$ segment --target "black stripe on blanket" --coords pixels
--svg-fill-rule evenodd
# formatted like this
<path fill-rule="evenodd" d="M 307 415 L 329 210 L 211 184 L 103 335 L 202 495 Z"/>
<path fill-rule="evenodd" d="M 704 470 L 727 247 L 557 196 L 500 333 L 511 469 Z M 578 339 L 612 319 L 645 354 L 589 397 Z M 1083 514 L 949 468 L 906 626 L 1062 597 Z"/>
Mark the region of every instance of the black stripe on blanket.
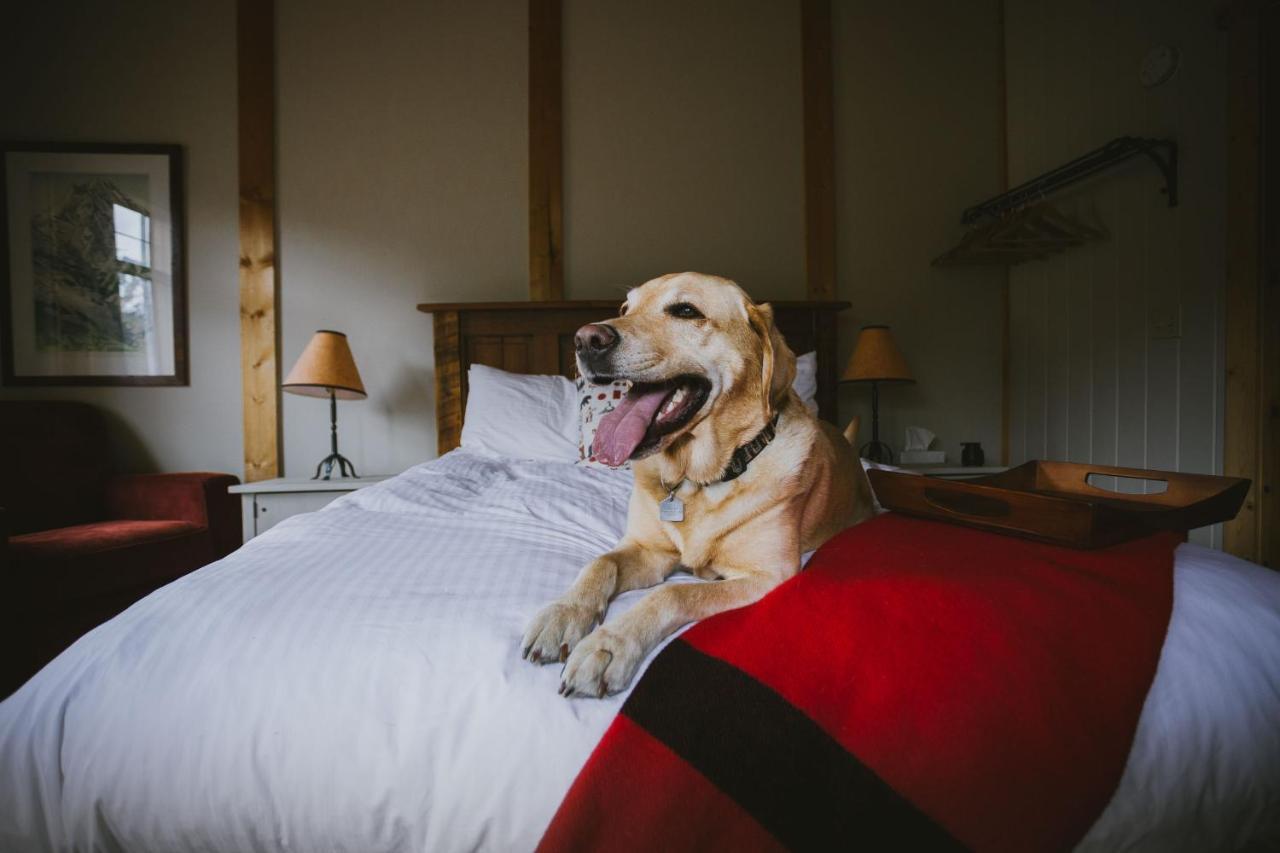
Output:
<path fill-rule="evenodd" d="M 904 799 L 810 719 L 773 690 L 734 667 L 677 639 L 657 656 L 624 705 L 622 713 L 663 743 L 741 806 L 784 845 L 795 850 L 863 849 L 964 850 L 962 845 L 908 801 Z"/>

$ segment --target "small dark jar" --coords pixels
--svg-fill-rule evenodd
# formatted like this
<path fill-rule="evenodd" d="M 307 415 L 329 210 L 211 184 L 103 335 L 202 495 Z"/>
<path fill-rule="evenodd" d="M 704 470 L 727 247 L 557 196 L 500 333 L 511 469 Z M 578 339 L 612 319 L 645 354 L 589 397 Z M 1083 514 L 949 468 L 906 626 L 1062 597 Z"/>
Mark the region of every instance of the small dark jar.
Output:
<path fill-rule="evenodd" d="M 961 459 L 962 465 L 971 467 L 984 465 L 985 459 L 985 455 L 980 442 L 962 442 L 962 452 Z"/>

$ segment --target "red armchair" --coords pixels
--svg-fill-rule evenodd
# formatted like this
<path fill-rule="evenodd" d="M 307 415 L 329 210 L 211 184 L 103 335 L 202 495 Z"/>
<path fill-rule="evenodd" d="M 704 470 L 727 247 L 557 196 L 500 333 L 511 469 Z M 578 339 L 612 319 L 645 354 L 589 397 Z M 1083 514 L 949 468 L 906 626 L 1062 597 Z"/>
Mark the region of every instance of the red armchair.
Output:
<path fill-rule="evenodd" d="M 0 697 L 6 696 L 77 638 L 159 587 L 231 552 L 242 543 L 238 501 L 226 489 L 239 480 L 227 474 L 202 473 L 115 475 L 112 468 L 102 412 L 79 402 L 0 402 L 0 445 L 9 450 L 9 474 L 0 477 L 0 563 L 3 567 L 7 604 L 4 666 L 0 678 Z"/>

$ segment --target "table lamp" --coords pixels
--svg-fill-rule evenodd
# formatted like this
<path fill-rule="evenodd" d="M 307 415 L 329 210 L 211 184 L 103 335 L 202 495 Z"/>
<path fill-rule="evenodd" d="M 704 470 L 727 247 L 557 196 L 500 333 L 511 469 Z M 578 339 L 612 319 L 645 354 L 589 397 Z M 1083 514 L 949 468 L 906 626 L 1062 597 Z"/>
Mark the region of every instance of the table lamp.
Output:
<path fill-rule="evenodd" d="M 367 396 L 344 333 L 330 330 L 317 330 L 281 386 L 286 392 L 313 397 L 328 397 L 330 404 L 331 436 L 331 453 L 320 462 L 312 479 L 320 479 L 322 468 L 324 480 L 330 479 L 332 468 L 336 462 L 341 476 L 358 477 L 352 463 L 338 452 L 336 399 L 359 400 Z"/>
<path fill-rule="evenodd" d="M 889 327 L 884 325 L 866 325 L 860 332 L 853 353 L 841 378 L 840 382 L 870 382 L 872 387 L 872 440 L 860 448 L 859 454 L 873 462 L 892 463 L 893 455 L 890 447 L 879 440 L 878 419 L 878 383 L 883 382 L 895 382 L 914 383 L 914 378 L 892 337 Z"/>

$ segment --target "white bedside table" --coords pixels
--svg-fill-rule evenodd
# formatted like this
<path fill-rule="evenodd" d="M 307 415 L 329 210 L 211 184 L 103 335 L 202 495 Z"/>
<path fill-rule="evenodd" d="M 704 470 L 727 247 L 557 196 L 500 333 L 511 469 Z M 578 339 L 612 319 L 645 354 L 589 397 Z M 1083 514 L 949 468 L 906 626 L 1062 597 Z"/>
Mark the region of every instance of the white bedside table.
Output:
<path fill-rule="evenodd" d="M 241 495 L 243 538 L 247 541 L 291 516 L 320 509 L 342 495 L 389 478 L 388 476 L 365 476 L 367 477 L 323 480 L 278 478 L 228 487 L 229 493 Z"/>

